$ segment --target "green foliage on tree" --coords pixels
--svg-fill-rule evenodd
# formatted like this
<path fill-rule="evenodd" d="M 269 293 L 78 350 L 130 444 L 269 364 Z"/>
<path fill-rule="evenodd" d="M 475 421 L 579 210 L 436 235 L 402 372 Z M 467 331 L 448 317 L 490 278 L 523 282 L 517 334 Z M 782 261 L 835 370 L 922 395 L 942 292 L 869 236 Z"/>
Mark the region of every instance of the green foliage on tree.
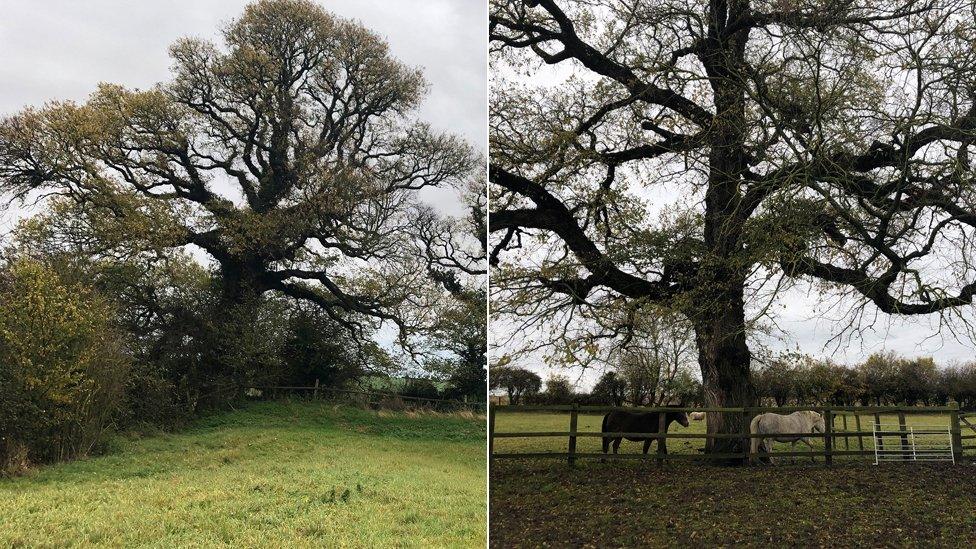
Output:
<path fill-rule="evenodd" d="M 627 382 L 623 379 L 614 371 L 610 371 L 603 374 L 594 386 L 591 392 L 591 396 L 595 403 L 600 403 L 615 406 L 621 406 L 626 396 Z"/>
<path fill-rule="evenodd" d="M 325 387 L 343 387 L 374 369 L 382 352 L 375 343 L 361 346 L 351 338 L 346 330 L 322 311 L 314 307 L 298 305 L 287 313 L 287 333 L 282 350 L 284 373 L 278 380 L 287 385 L 311 386 L 317 381 Z"/>
<path fill-rule="evenodd" d="M 494 389 L 500 388 L 506 390 L 510 405 L 518 405 L 526 397 L 530 397 L 540 391 L 542 387 L 542 380 L 537 374 L 525 369 L 505 365 L 493 367 L 490 371 L 490 386 Z"/>

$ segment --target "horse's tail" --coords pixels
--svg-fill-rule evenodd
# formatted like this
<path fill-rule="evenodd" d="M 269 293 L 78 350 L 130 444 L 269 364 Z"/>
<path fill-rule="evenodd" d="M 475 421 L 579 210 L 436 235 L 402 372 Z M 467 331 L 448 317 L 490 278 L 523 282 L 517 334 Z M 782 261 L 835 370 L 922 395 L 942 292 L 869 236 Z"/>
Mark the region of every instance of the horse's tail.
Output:
<path fill-rule="evenodd" d="M 608 451 L 610 443 L 610 438 L 604 436 L 602 439 L 602 451 L 605 455 Z M 601 426 L 601 432 L 606 434 L 609 414 L 605 414 Z"/>
<path fill-rule="evenodd" d="M 756 454 L 761 444 L 761 439 L 757 437 L 751 437 L 750 440 L 750 454 Z M 758 429 L 761 415 L 756 415 L 750 423 L 750 433 L 754 434 L 758 433 Z"/>

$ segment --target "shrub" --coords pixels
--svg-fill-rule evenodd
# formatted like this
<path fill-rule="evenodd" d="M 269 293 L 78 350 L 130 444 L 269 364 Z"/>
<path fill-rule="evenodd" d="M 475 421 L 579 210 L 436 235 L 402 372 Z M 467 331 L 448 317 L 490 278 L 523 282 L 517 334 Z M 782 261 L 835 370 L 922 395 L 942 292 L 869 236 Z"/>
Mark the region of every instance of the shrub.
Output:
<path fill-rule="evenodd" d="M 126 386 L 125 419 L 123 427 L 138 427 L 147 426 L 169 428 L 180 426 L 189 418 L 193 404 L 179 398 L 180 394 L 177 385 L 167 379 L 165 373 L 155 363 L 134 362 Z"/>
<path fill-rule="evenodd" d="M 124 388 L 131 361 L 115 324 L 111 305 L 86 286 L 64 280 L 53 270 L 34 260 L 17 260 L 0 273 L 0 412 L 0 462 L 9 474 L 29 463 L 56 461 L 86 455 L 103 443 L 124 399 Z"/>
<path fill-rule="evenodd" d="M 358 345 L 347 330 L 321 309 L 298 306 L 291 311 L 287 319 L 287 328 L 282 351 L 284 366 L 284 371 L 280 381 L 288 385 L 312 386 L 317 379 L 321 385 L 328 387 L 342 387 L 350 381 L 363 377 L 365 369 Z"/>

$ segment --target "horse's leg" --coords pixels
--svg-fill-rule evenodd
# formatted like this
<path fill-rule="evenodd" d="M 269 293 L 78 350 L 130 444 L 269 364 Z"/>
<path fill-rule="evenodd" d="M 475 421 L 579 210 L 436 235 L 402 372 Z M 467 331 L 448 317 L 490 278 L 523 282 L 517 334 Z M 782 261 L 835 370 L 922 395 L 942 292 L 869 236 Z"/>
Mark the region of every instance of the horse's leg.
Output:
<path fill-rule="evenodd" d="M 644 440 L 643 449 L 643 454 L 647 455 L 652 442 L 652 439 L 649 438 Z"/>
<path fill-rule="evenodd" d="M 791 442 L 791 453 L 796 453 L 796 440 L 795 440 Z M 796 464 L 796 456 L 794 455 L 792 456 L 791 457 L 791 462 L 792 464 Z"/>
<path fill-rule="evenodd" d="M 622 439 L 620 438 L 617 438 L 613 439 L 613 454 L 617 454 Z"/>
<path fill-rule="evenodd" d="M 811 442 L 804 438 L 800 440 L 805 443 L 808 447 L 808 448 L 811 453 L 810 458 L 812 463 L 817 463 L 813 454 L 814 450 L 814 448 Z"/>
<path fill-rule="evenodd" d="M 762 452 L 769 454 L 766 458 L 768 465 L 775 465 L 777 464 L 776 460 L 772 456 L 774 439 L 768 438 L 764 438 L 762 442 Z"/>

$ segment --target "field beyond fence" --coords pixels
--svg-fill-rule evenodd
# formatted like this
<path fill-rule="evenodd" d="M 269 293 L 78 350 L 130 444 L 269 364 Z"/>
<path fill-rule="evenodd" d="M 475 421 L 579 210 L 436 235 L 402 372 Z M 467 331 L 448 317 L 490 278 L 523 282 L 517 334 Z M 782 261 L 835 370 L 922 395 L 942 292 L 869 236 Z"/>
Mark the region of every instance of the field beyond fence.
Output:
<path fill-rule="evenodd" d="M 487 407 L 485 402 L 422 397 L 403 395 L 392 392 L 332 388 L 319 385 L 317 380 L 314 386 L 253 386 L 248 391 L 260 391 L 253 397 L 274 399 L 283 396 L 298 396 L 314 400 L 331 400 L 373 408 L 420 408 L 433 411 L 444 412 L 468 411 L 482 415 Z"/>
<path fill-rule="evenodd" d="M 962 412 L 951 402 L 950 406 L 930 407 L 887 406 L 879 407 L 852 407 L 830 406 L 722 408 L 665 407 L 647 408 L 566 405 L 548 406 L 489 406 L 489 456 L 494 459 L 559 458 L 572 464 L 579 458 L 653 459 L 660 463 L 667 460 L 757 460 L 767 458 L 816 458 L 830 465 L 836 460 L 904 461 L 943 460 L 959 464 L 967 451 L 976 450 L 976 412 Z M 754 415 L 769 412 L 784 414 L 802 410 L 814 410 L 824 415 L 825 433 L 785 433 L 779 436 L 803 436 L 813 444 L 812 450 L 800 442 L 792 452 L 787 443 L 776 443 L 772 452 L 751 452 L 750 439 L 764 437 L 747 432 L 733 433 L 706 433 L 706 421 L 692 421 L 687 429 L 675 422 L 663 433 L 665 414 L 660 414 L 659 433 L 601 432 L 601 421 L 605 413 L 613 410 L 651 412 L 706 412 L 707 417 L 716 414 L 740 414 L 745 416 L 745 430 Z M 622 441 L 619 454 L 602 454 L 601 443 L 604 436 L 650 439 L 656 443 L 647 455 L 641 454 L 643 443 Z M 737 453 L 703 453 L 707 439 L 741 439 L 743 451 Z"/>

